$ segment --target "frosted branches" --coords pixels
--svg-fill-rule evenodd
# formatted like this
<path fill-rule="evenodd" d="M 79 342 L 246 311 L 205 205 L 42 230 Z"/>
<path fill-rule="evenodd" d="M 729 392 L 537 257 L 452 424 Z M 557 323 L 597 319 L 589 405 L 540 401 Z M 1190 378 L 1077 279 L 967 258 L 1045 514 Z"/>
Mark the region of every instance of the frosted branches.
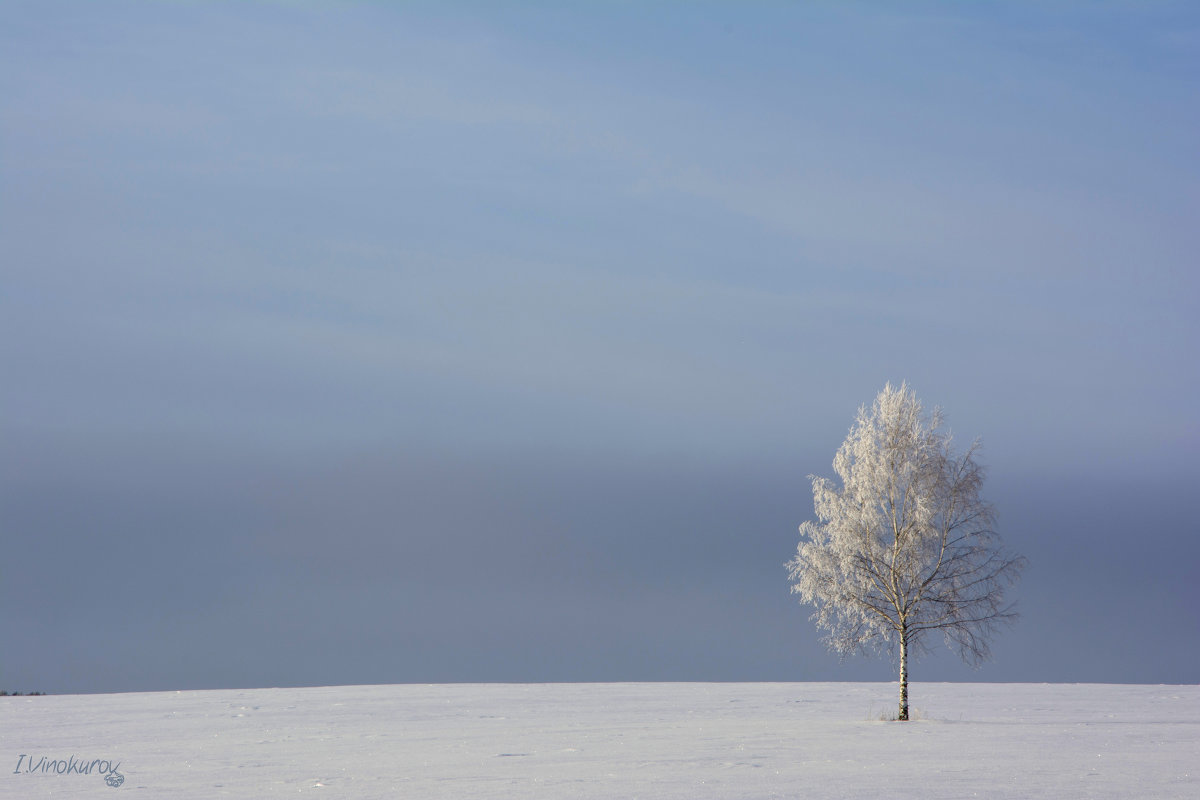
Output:
<path fill-rule="evenodd" d="M 898 388 L 888 384 L 870 407 L 859 410 L 854 426 L 833 460 L 838 482 L 816 477 L 812 479 L 816 520 L 803 523 L 796 556 L 786 564 L 795 595 L 815 608 L 812 619 L 827 634 L 826 642 L 841 655 L 883 647 L 922 648 L 925 635 L 935 631 L 967 662 L 975 666 L 989 657 L 989 639 L 999 626 L 1016 618 L 1012 605 L 1005 601 L 1005 589 L 1018 578 L 1026 560 L 1005 551 L 994 528 L 995 510 L 979 497 L 986 471 L 977 461 L 978 441 L 960 455 L 954 454 L 950 435 L 939 431 L 943 420 L 939 409 L 926 417 L 918 400 L 904 383 Z"/>

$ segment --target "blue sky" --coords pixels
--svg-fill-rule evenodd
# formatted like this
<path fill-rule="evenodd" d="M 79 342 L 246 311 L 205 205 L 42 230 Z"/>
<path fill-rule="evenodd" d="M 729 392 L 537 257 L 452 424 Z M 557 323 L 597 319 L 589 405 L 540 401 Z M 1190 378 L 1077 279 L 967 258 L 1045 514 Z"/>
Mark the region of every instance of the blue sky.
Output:
<path fill-rule="evenodd" d="M 995 643 L 996 661 L 973 673 L 942 652 L 914 665 L 913 679 L 1196 682 L 1200 651 L 1197 524 L 1197 220 L 1200 17 L 1188 3 L 935 4 L 629 3 L 593 4 L 8 4 L 0 5 L 0 506 L 5 562 L 0 568 L 0 689 L 78 691 L 456 680 L 888 680 L 886 661 L 837 662 L 788 593 L 783 566 L 812 507 L 807 475 L 825 474 L 858 409 L 888 381 L 907 380 L 964 441 L 982 436 L 1002 535 L 1032 563 L 1016 593 L 1025 619 Z"/>

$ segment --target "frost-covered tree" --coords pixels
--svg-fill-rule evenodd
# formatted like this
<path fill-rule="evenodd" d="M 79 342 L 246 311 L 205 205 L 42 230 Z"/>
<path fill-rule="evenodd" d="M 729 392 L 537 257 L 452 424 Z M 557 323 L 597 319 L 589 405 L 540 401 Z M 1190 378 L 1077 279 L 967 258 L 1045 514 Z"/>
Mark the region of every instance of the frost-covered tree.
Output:
<path fill-rule="evenodd" d="M 928 416 L 911 390 L 903 383 L 897 388 L 887 384 L 870 409 L 863 407 L 832 465 L 841 483 L 812 476 L 816 521 L 804 522 L 796 556 L 787 563 L 793 593 L 816 609 L 811 619 L 828 634 L 825 641 L 839 655 L 884 649 L 898 657 L 900 689 L 899 720 L 908 720 L 908 656 L 925 648 L 928 634 L 938 634 L 973 667 L 990 657 L 989 640 L 999 626 L 1017 617 L 1003 595 L 1025 566 L 1025 558 L 1006 552 L 994 528 L 995 510 L 979 497 L 985 470 L 977 461 L 978 440 L 959 456 L 953 452 L 950 433 L 939 432 L 944 418 L 937 408 Z"/>

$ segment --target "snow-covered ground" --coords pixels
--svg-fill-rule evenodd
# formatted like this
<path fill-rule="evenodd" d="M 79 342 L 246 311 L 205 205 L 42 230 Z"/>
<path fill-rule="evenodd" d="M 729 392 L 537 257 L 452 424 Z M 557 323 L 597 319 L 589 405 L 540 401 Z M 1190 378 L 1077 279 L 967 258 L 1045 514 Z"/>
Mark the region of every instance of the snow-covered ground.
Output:
<path fill-rule="evenodd" d="M 896 685 L 854 683 L 658 684 L 406 685 L 0 698 L 0 798 L 117 797 L 124 793 L 156 798 L 275 797 L 376 798 L 966 798 L 1200 798 L 1200 686 L 978 684 L 912 684 L 910 697 L 920 719 L 908 724 L 878 721 L 895 710 Z M 103 772 L 114 765 L 124 781 L 108 787 Z"/>

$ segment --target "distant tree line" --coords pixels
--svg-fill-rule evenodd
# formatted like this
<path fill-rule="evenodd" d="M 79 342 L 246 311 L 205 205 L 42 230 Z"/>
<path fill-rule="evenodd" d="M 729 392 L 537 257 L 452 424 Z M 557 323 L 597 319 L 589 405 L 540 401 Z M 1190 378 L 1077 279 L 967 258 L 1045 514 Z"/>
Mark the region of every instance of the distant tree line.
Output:
<path fill-rule="evenodd" d="M 9 692 L 0 690 L 0 696 L 44 696 L 45 692 L 36 692 L 38 691 L 24 693 L 20 692 Z"/>

